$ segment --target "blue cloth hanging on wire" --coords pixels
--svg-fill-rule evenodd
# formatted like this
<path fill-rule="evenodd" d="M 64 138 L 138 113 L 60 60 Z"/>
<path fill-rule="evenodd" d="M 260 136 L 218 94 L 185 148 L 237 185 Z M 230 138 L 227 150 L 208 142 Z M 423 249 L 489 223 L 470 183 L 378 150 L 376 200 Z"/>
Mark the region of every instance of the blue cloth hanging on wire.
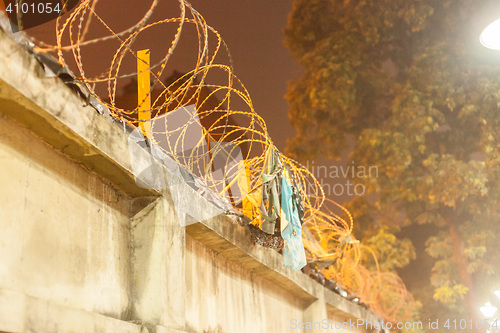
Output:
<path fill-rule="evenodd" d="M 301 224 L 296 201 L 292 199 L 293 193 L 293 189 L 286 179 L 286 177 L 282 177 L 281 200 L 281 210 L 285 213 L 281 215 L 282 224 L 285 217 L 288 223 L 288 224 L 282 232 L 282 237 L 285 241 L 285 245 L 283 254 L 284 260 L 284 266 L 292 268 L 298 271 L 307 264 L 305 252 L 302 237 Z"/>

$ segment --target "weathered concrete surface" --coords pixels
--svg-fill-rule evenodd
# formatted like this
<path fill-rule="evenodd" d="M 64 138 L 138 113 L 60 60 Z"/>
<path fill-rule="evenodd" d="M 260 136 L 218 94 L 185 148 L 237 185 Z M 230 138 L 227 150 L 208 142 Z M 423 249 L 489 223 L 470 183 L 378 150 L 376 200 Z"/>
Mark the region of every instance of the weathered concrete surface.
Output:
<path fill-rule="evenodd" d="M 74 309 L 59 305 L 52 301 L 39 299 L 14 291 L 2 289 L 0 295 L 0 329 L 5 332 L 66 332 L 70 333 L 93 332 L 146 333 L 145 329 L 141 326 L 90 312 Z"/>
<path fill-rule="evenodd" d="M 173 193 L 143 189 L 135 184 L 126 135 L 119 126 L 89 107 L 57 79 L 45 77 L 40 64 L 30 55 L 0 32 L 0 166 L 0 332 L 154 332 L 169 333 L 194 332 L 306 332 L 302 329 L 291 329 L 291 322 L 318 321 L 328 319 L 340 321 L 350 318 L 377 318 L 365 309 L 326 289 L 303 274 L 283 267 L 281 254 L 251 242 L 249 231 L 226 216 L 220 215 L 184 228 L 180 226 L 172 198 L 182 197 L 192 215 L 215 208 L 185 184 L 179 184 Z M 145 151 L 139 151 L 135 158 L 143 161 L 152 159 Z M 171 181 L 175 176 L 163 169 Z"/>
<path fill-rule="evenodd" d="M 348 318 L 367 318 L 374 321 L 379 318 L 363 307 L 342 297 L 336 293 L 322 286 L 304 274 L 283 266 L 283 257 L 274 250 L 260 246 L 251 241 L 249 230 L 235 222 L 227 216 L 218 216 L 218 217 L 185 227 L 187 234 L 223 256 L 229 260 L 235 262 L 249 271 L 274 283 L 295 297 L 301 300 L 302 304 L 306 308 L 321 299 L 337 317 Z M 318 307 L 316 313 L 326 314 L 326 309 Z"/>
<path fill-rule="evenodd" d="M 130 265 L 128 208 L 124 196 L 100 178 L 64 156 L 17 124 L 0 116 L 0 178 L 1 189 L 0 194 L 1 237 L 0 244 L 0 288 L 20 290 L 33 297 L 52 300 L 62 305 L 108 314 L 117 318 L 125 316 L 129 301 L 128 292 Z"/>
<path fill-rule="evenodd" d="M 301 300 L 275 284 L 254 274 L 246 269 L 227 260 L 219 254 L 200 243 L 188 237 L 186 244 L 186 293 L 186 318 L 189 318 L 189 327 L 196 332 L 206 331 L 211 332 L 289 332 L 291 319 L 303 320 L 302 314 L 303 306 Z"/>
<path fill-rule="evenodd" d="M 184 282 L 185 278 L 185 235 L 184 230 L 177 221 L 173 205 L 169 197 L 165 197 L 152 203 L 132 218 L 133 277 L 134 317 L 148 323 L 176 329 L 183 329 L 186 321 L 185 312 L 185 303 L 186 295 Z"/>
<path fill-rule="evenodd" d="M 122 129 L 111 121 L 104 121 L 104 117 L 98 114 L 95 109 L 89 106 L 60 80 L 56 78 L 47 78 L 40 63 L 23 49 L 9 39 L 0 30 L 0 96 L 2 113 L 22 124 L 41 137 L 52 146 L 60 150 L 67 156 L 76 160 L 90 170 L 96 172 L 99 176 L 109 180 L 121 190 L 133 196 L 151 196 L 160 195 L 155 191 L 144 189 L 135 185 L 128 149 L 127 138 Z"/>

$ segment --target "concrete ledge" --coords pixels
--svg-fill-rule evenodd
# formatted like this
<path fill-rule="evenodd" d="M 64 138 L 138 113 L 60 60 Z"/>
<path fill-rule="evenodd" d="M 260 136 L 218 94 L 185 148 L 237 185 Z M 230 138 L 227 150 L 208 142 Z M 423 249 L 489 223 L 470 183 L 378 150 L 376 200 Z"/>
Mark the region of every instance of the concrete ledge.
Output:
<path fill-rule="evenodd" d="M 190 225 L 186 227 L 186 233 L 193 238 L 208 247 L 219 253 L 228 260 L 237 264 L 257 275 L 262 277 L 276 284 L 302 300 L 305 307 L 316 300 L 323 287 L 301 272 L 297 272 L 283 266 L 282 262 L 283 258 L 279 253 L 274 250 L 259 245 L 252 242 L 248 228 L 243 227 L 225 216 L 220 216 L 213 219 Z"/>
<path fill-rule="evenodd" d="M 346 299 L 342 297 L 336 293 L 330 290 L 325 288 L 325 301 L 327 305 L 327 311 L 333 315 L 348 319 L 354 319 L 361 318 L 368 322 L 377 322 L 383 319 L 359 304 L 353 302 Z"/>
<path fill-rule="evenodd" d="M 117 124 L 113 124 L 110 118 L 98 114 L 94 108 L 84 105 L 84 101 L 80 98 L 59 79 L 46 77 L 42 65 L 24 49 L 9 38 L 0 30 L 0 104 L 0 111 L 10 118 L 22 124 L 50 144 L 89 169 L 99 174 L 125 193 L 133 197 L 160 196 L 158 192 L 136 186 L 132 170 L 128 149 L 127 137 Z M 149 158 L 145 151 L 143 158 Z"/>
<path fill-rule="evenodd" d="M 10 332 L 14 333 L 21 332 L 25 332 L 50 333 L 55 332 L 62 333 L 109 332 L 132 333 L 144 333 L 149 331 L 142 326 L 97 314 L 65 307 L 56 304 L 52 302 L 31 297 L 19 292 L 4 289 L 0 289 L 0 331 Z"/>
<path fill-rule="evenodd" d="M 379 317 L 362 306 L 351 301 L 326 288 L 304 274 L 283 266 L 282 262 L 283 258 L 277 251 L 252 243 L 248 228 L 243 227 L 225 215 L 191 225 L 186 228 L 186 233 L 201 243 L 219 253 L 229 260 L 274 283 L 301 299 L 306 307 L 318 299 L 324 299 L 329 312 L 337 316 L 345 318 L 365 318 L 372 321 L 380 321 Z"/>
<path fill-rule="evenodd" d="M 170 328 L 168 328 L 161 326 L 156 326 L 154 332 L 151 333 L 187 333 L 187 331 L 174 329 Z"/>

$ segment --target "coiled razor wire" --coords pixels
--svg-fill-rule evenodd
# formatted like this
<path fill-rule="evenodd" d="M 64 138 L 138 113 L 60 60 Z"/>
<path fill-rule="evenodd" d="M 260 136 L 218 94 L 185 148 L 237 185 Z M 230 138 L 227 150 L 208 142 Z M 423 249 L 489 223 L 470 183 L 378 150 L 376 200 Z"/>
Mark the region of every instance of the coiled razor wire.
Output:
<path fill-rule="evenodd" d="M 261 217 L 259 209 L 266 152 L 275 148 L 267 130 L 265 122 L 255 111 L 248 91 L 233 73 L 230 54 L 222 38 L 186 0 L 177 0 L 179 7 L 178 16 L 152 21 L 153 16 L 159 9 L 160 0 L 153 0 L 140 20 L 130 27 L 116 32 L 102 19 L 97 9 L 98 0 L 83 0 L 69 13 L 58 17 L 56 24 L 56 44 L 36 40 L 35 53 L 55 53 L 60 64 L 78 73 L 75 83 L 84 85 L 91 95 L 110 110 L 112 116 L 133 128 L 138 128 L 144 120 L 139 120 L 139 107 L 131 109 L 120 106 L 120 98 L 117 94 L 120 84 L 137 76 L 137 71 L 130 70 L 124 64 L 128 57 L 137 60 L 138 44 L 143 33 L 163 25 L 175 27 L 171 40 L 163 42 L 169 47 L 166 53 L 158 62 L 149 65 L 153 81 L 151 91 L 156 90 L 151 106 L 151 118 L 159 124 L 151 129 L 150 138 L 171 158 L 188 171 L 201 178 L 210 189 L 229 201 L 251 219 L 253 225 L 260 226 Z M 304 206 L 303 241 L 309 263 L 313 262 L 321 269 L 324 276 L 354 295 L 387 320 L 396 321 L 407 318 L 410 314 L 405 306 L 413 301 L 398 275 L 367 270 L 361 263 L 362 256 L 372 254 L 352 236 L 353 220 L 349 212 L 332 200 L 326 198 L 322 188 L 311 172 L 295 161 L 279 153 L 281 162 L 287 166 L 288 176 L 294 179 Z M 194 27 L 197 35 L 197 59 L 192 70 L 167 83 L 162 82 L 161 78 L 188 25 Z M 85 49 L 96 45 L 103 48 L 116 47 L 111 61 L 103 73 L 96 75 L 88 75 L 83 53 Z M 235 163 L 224 173 L 237 175 L 230 180 L 214 177 L 214 173 L 206 171 L 214 167 L 220 151 L 227 162 L 233 150 L 242 154 L 244 163 Z M 165 113 L 194 104 L 196 112 L 185 117 L 182 126 L 169 127 Z M 191 125 L 202 122 L 202 134 L 194 140 L 187 134 Z M 97 36 L 94 32 L 97 27 L 106 32 Z M 229 64 L 218 62 L 222 53 Z M 240 191 L 230 190 L 236 182 Z M 223 149 L 230 142 L 230 151 Z"/>

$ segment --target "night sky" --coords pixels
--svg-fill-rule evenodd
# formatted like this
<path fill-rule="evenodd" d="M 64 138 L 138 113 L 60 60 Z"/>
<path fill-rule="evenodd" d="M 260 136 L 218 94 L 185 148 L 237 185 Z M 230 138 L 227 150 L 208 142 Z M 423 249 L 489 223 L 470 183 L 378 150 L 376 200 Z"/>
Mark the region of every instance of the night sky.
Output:
<path fill-rule="evenodd" d="M 287 116 L 288 105 L 284 97 L 287 87 L 287 82 L 298 76 L 301 70 L 299 64 L 293 60 L 283 43 L 284 36 L 283 31 L 286 25 L 288 14 L 292 8 L 292 0 L 194 0 L 190 3 L 203 15 L 209 24 L 219 31 L 228 45 L 233 58 L 235 74 L 239 77 L 246 86 L 253 100 L 256 112 L 263 116 L 267 124 L 271 137 L 280 150 L 284 150 L 287 137 L 292 137 L 296 134 Z"/>

